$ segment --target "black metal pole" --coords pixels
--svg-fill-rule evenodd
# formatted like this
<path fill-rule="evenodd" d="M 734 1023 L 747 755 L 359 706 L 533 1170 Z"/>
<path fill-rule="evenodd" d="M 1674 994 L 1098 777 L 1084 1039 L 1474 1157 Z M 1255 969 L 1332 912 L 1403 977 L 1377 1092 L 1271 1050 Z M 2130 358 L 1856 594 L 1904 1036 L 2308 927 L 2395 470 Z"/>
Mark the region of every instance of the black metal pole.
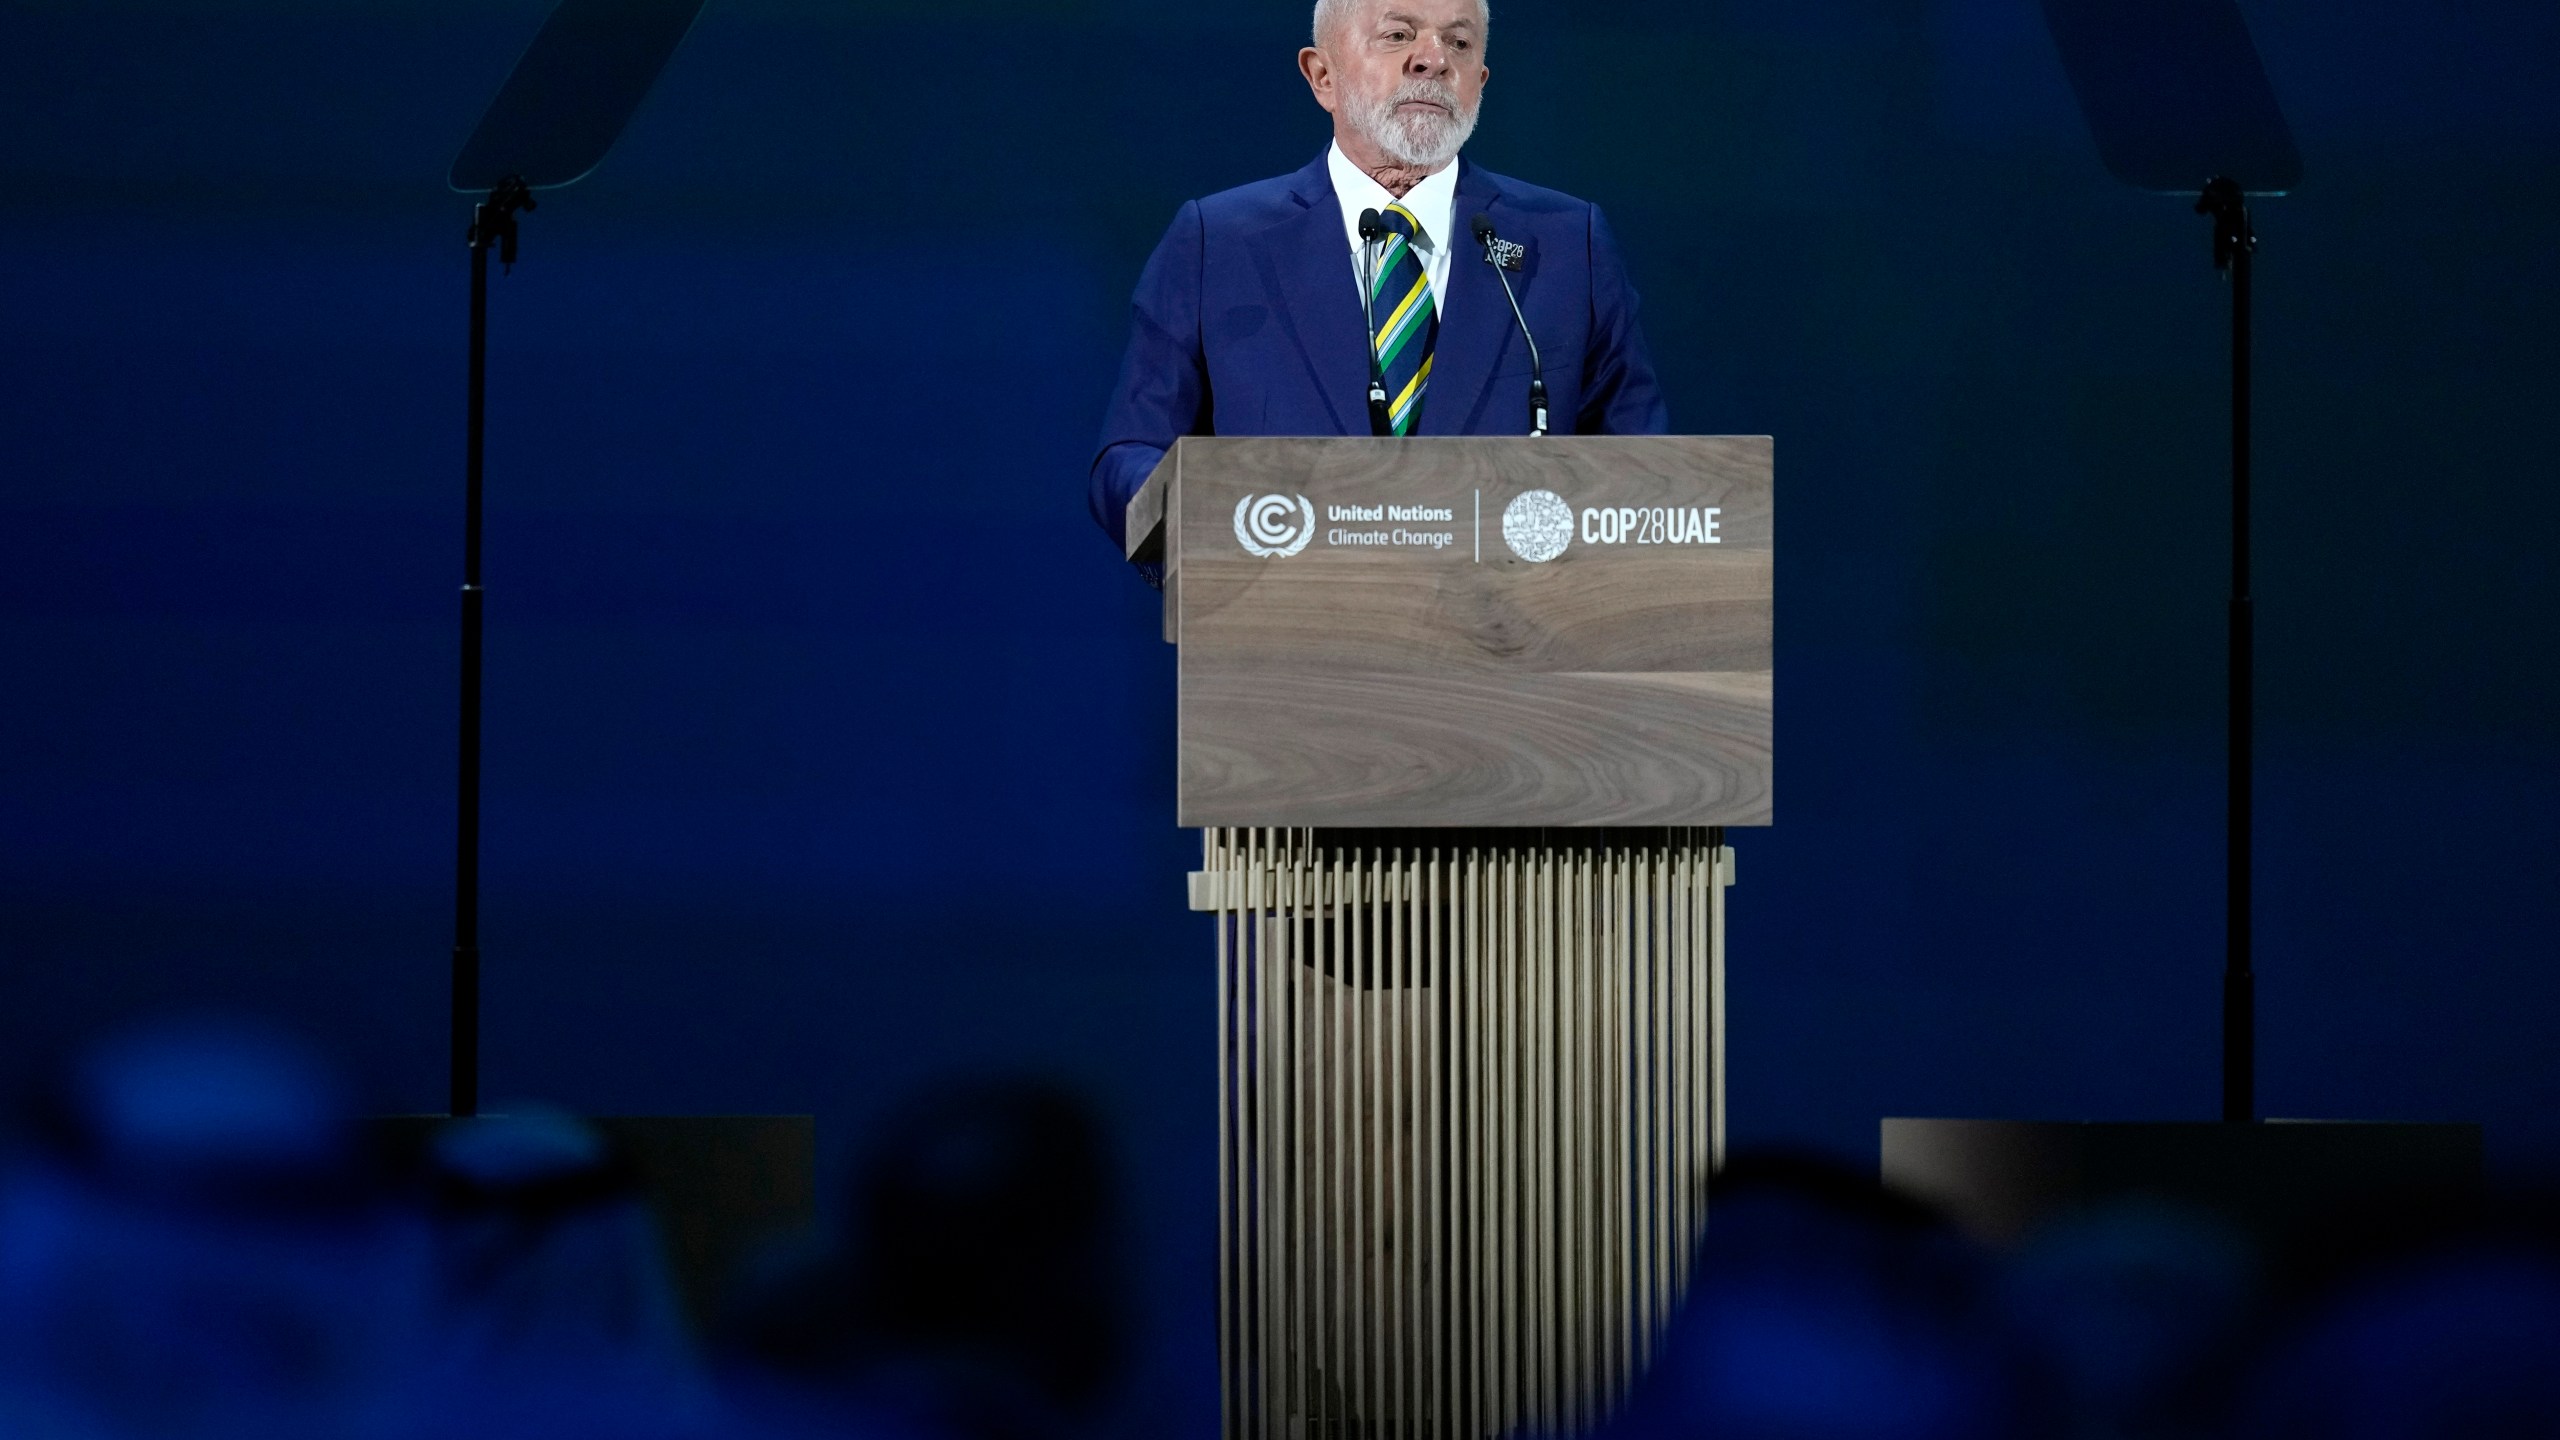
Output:
<path fill-rule="evenodd" d="M 481 960 L 478 938 L 484 593 L 482 582 L 483 472 L 485 425 L 487 295 L 489 251 L 495 245 L 502 265 L 512 266 L 516 249 L 515 210 L 533 208 L 532 196 L 520 180 L 510 178 L 475 208 L 469 239 L 471 258 L 466 449 L 466 528 L 461 613 L 460 727 L 457 806 L 455 934 L 451 960 L 449 1114 L 466 1118 L 478 1114 Z"/>
<path fill-rule="evenodd" d="M 2223 1120 L 2228 1123 L 2255 1122 L 2255 1004 L 2252 944 L 2253 868 L 2254 630 L 2251 561 L 2252 274 L 2255 240 L 2243 191 L 2229 178 L 2210 181 L 2197 208 L 2215 218 L 2215 261 L 2229 276 L 2232 292 L 2231 587 L 2228 605 L 2227 864 L 2226 964 L 2223 993 Z"/>
<path fill-rule="evenodd" d="M 451 959 L 450 1003 L 449 1113 L 458 1118 L 477 1114 L 479 987 L 478 908 L 482 701 L 483 590 L 482 585 L 483 465 L 485 425 L 485 367 L 488 248 L 482 237 L 489 208 L 485 203 L 476 210 L 471 249 L 466 472 L 466 530 L 461 604 L 460 748 L 458 770 L 455 933 Z"/>

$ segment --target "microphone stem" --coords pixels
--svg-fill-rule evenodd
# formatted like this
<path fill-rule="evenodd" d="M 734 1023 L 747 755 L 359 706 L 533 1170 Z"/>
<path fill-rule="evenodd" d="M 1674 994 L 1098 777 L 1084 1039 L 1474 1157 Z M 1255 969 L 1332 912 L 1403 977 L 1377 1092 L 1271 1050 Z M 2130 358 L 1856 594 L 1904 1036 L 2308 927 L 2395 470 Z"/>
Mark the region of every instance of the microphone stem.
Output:
<path fill-rule="evenodd" d="M 1503 266 L 1494 263 L 1488 254 L 1488 263 L 1492 264 L 1529 351 L 1532 367 L 1531 396 L 1532 424 L 1531 437 L 1540 437 L 1547 433 L 1549 424 L 1546 387 L 1543 378 L 1542 362 L 1534 338 Z"/>

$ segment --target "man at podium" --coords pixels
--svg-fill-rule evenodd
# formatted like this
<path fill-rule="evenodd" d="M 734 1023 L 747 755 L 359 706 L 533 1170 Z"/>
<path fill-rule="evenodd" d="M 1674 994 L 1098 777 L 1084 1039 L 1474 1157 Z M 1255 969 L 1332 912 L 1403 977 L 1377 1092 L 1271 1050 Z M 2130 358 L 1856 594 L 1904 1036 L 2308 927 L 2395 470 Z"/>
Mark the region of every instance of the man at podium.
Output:
<path fill-rule="evenodd" d="M 1331 147 L 1301 170 L 1184 204 L 1135 287 L 1131 339 L 1089 479 L 1094 518 L 1119 543 L 1125 507 L 1176 439 L 1185 435 L 1499 435 L 1532 433 L 1541 420 L 1559 434 L 1663 434 L 1669 427 L 1622 258 L 1597 205 L 1489 172 L 1457 158 L 1479 116 L 1488 16 L 1484 0 L 1319 0 L 1299 68 L 1334 130 Z"/>

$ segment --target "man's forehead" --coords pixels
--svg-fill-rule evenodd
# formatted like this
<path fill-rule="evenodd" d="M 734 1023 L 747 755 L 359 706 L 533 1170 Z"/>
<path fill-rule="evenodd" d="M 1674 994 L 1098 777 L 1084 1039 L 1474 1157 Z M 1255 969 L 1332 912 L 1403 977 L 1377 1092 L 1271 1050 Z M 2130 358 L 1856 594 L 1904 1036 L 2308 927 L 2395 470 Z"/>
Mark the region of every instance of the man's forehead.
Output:
<path fill-rule="evenodd" d="M 1370 23 L 1402 22 L 1419 28 L 1474 29 L 1480 24 L 1481 9 L 1473 0 L 1442 0 L 1438 3 L 1419 3 L 1415 0 L 1372 0 L 1365 8 Z"/>

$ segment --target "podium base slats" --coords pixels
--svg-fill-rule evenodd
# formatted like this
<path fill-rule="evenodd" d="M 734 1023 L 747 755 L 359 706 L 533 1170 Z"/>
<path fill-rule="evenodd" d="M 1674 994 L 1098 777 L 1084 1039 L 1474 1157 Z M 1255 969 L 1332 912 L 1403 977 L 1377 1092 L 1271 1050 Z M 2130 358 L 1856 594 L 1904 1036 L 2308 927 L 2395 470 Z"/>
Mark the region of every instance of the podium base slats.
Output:
<path fill-rule="evenodd" d="M 1224 1433 L 1233 1440 L 1330 1440 L 1587 1434 L 1606 1423 L 1648 1365 L 1684 1288 L 1705 1210 L 1704 1179 L 1723 1154 L 1723 919 L 1731 856 L 1719 829 L 1341 830 L 1211 828 L 1190 887 L 1193 908 L 1217 914 L 1220 1047 L 1220 1357 Z"/>

